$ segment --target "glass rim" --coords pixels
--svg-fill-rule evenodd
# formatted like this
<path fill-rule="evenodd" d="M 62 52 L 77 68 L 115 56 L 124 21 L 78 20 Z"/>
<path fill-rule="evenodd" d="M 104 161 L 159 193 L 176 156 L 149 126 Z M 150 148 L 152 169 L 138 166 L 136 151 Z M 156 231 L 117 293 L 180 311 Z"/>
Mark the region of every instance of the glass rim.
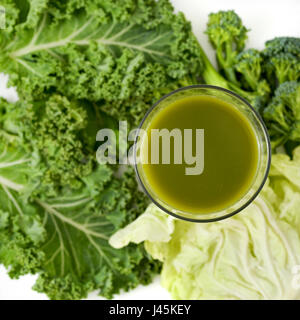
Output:
<path fill-rule="evenodd" d="M 252 106 L 248 101 L 236 93 L 232 91 L 222 87 L 212 85 L 204 84 L 197 84 L 179 88 L 168 93 L 163 96 L 149 108 L 140 123 L 138 127 L 134 141 L 134 167 L 135 171 L 138 181 L 142 188 L 145 193 L 155 205 L 163 211 L 172 216 L 176 218 L 190 222 L 203 223 L 214 222 L 223 220 L 233 216 L 240 212 L 250 205 L 255 199 L 259 194 L 264 186 L 266 181 L 268 177 L 269 172 L 271 163 L 271 147 L 270 138 L 268 133 L 267 128 L 261 116 Z M 148 117 L 157 106 L 163 101 L 170 96 L 178 92 L 187 90 L 196 88 L 211 89 L 222 91 L 230 95 L 232 95 L 249 107 L 259 121 L 259 122 L 262 127 L 264 135 L 266 139 L 267 151 L 267 164 L 264 175 L 262 181 L 257 189 L 251 197 L 242 205 L 238 208 L 227 214 L 225 214 L 219 217 L 198 219 L 199 218 L 191 218 L 180 215 L 173 212 L 169 210 L 162 205 L 156 200 L 153 197 L 147 189 L 141 177 L 138 169 L 137 160 L 136 155 L 137 157 L 136 147 L 139 136 L 140 131 L 144 123 Z"/>

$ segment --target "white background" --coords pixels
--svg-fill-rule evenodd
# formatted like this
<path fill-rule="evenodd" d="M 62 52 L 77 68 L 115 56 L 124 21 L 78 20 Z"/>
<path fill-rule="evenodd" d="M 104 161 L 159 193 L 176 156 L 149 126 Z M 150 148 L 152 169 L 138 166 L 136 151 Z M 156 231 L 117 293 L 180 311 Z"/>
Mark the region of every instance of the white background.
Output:
<path fill-rule="evenodd" d="M 214 54 L 207 40 L 206 35 L 202 33 L 204 32 L 209 13 L 221 10 L 234 9 L 241 17 L 246 27 L 252 29 L 249 33 L 248 47 L 263 48 L 265 41 L 276 36 L 293 36 L 300 37 L 300 0 L 252 0 L 248 1 L 234 0 L 172 0 L 177 12 L 181 10 L 192 23 L 193 30 L 209 57 L 214 61 Z M 24 276 L 17 280 L 11 280 L 8 276 L 4 268 L 0 265 L 0 300 L 21 299 L 47 299 L 46 295 L 37 293 L 31 289 L 37 276 Z M 115 297 L 115 299 L 142 300 L 150 299 L 170 299 L 168 292 L 159 285 L 159 277 L 157 277 L 153 284 L 146 287 L 140 286 L 128 293 L 123 293 Z M 6 77 L 0 76 L 0 95 L 11 100 L 16 100 L 16 95 L 14 89 L 5 89 Z M 90 294 L 88 299 L 101 299 L 96 292 Z"/>

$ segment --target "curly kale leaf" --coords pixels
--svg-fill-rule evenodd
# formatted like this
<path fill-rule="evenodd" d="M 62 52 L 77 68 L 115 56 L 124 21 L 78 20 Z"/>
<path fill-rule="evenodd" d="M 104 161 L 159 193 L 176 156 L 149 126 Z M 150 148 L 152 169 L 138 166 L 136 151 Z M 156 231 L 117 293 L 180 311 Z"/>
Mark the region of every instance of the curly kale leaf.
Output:
<path fill-rule="evenodd" d="M 124 1 L 124 8 L 117 8 L 113 1 L 96 1 L 90 6 L 83 1 L 69 1 L 65 4 L 59 4 L 57 8 L 51 0 L 47 3 L 47 10 L 41 9 L 37 10 L 35 18 L 30 17 L 30 9 L 25 20 L 16 19 L 12 28 L 3 30 L 1 34 L 2 41 L 0 59 L 1 71 L 10 74 L 10 84 L 17 86 L 20 98 L 28 98 L 32 97 L 40 99 L 50 92 L 56 91 L 73 98 L 86 99 L 93 101 L 102 101 L 113 106 L 117 100 L 127 103 L 136 98 L 140 99 L 167 86 L 171 82 L 176 82 L 191 74 L 195 75 L 201 72 L 202 66 L 198 43 L 191 31 L 191 27 L 182 14 L 173 15 L 173 10 L 168 1 L 148 1 Z M 19 12 L 19 4 L 15 3 L 15 12 Z"/>
<path fill-rule="evenodd" d="M 111 234 L 127 222 L 132 220 L 137 216 L 137 212 L 132 208 L 133 195 L 131 186 L 116 178 L 110 178 L 109 169 L 101 166 L 93 174 L 86 178 L 84 186 L 76 192 L 69 190 L 64 190 L 63 195 L 56 198 L 44 199 L 36 199 L 35 201 L 40 208 L 46 230 L 49 235 L 42 248 L 46 258 L 43 264 L 43 270 L 35 288 L 39 291 L 45 292 L 53 299 L 61 299 L 84 296 L 89 290 L 101 289 L 100 294 L 110 297 L 114 293 L 118 292 L 120 288 L 127 290 L 141 283 L 149 281 L 157 265 L 153 262 L 142 272 L 143 266 L 147 264 L 147 258 L 142 247 L 136 246 L 121 251 L 113 249 L 107 241 Z"/>
<path fill-rule="evenodd" d="M 16 104 L 0 103 L 2 107 L 2 131 L 6 136 L 19 137 L 25 147 L 31 154 L 41 158 L 40 167 L 40 174 L 42 177 L 39 187 L 35 192 L 52 194 L 59 192 L 61 185 L 70 185 L 74 188 L 80 187 L 81 183 L 81 177 L 85 176 L 91 173 L 95 162 L 94 149 L 95 142 L 91 140 L 90 134 L 95 135 L 93 127 L 97 127 L 98 123 L 92 109 L 91 104 L 75 101 L 71 101 L 60 95 L 53 95 L 47 97 L 47 100 L 33 101 L 18 101 Z M 94 122 L 90 121 L 92 117 Z"/>
<path fill-rule="evenodd" d="M 29 197 L 38 184 L 39 176 L 38 159 L 36 159 L 23 148 L 17 138 L 13 139 L 12 135 L 10 140 L 2 136 L 0 138 L 0 236 L 0 262 L 10 269 L 9 273 L 13 277 L 17 277 L 22 274 L 38 272 L 39 268 L 44 256 L 39 247 L 46 237 L 46 233 L 37 210 L 29 201 Z"/>
<path fill-rule="evenodd" d="M 10 269 L 10 275 L 15 278 L 27 273 L 40 273 L 35 289 L 46 293 L 51 299 L 72 299 L 83 298 L 92 290 L 99 290 L 100 294 L 110 298 L 121 289 L 129 290 L 141 283 L 149 283 L 160 266 L 147 255 L 142 246 L 133 246 L 123 250 L 113 249 L 108 243 L 108 239 L 112 233 L 135 219 L 139 213 L 146 209 L 148 202 L 143 194 L 138 192 L 133 170 L 124 173 L 122 177 L 116 179 L 111 168 L 104 165 L 99 166 L 89 175 L 83 177 L 81 187 L 76 189 L 65 186 L 59 195 L 52 197 L 41 193 L 38 198 L 32 191 L 30 197 L 26 196 L 27 188 L 35 171 L 35 166 L 39 167 L 39 162 L 32 163 L 30 156 L 23 147 L 15 142 L 9 143 L 4 139 L 1 145 L 2 154 L 0 158 L 0 197 L 1 201 L 0 214 L 0 262 Z"/>

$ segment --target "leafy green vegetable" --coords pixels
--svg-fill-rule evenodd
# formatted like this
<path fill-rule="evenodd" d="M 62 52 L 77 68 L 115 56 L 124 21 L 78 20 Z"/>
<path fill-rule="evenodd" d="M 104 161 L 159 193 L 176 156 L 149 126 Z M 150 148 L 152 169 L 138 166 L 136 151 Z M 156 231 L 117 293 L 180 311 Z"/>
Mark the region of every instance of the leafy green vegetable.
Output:
<path fill-rule="evenodd" d="M 69 101 L 66 97 L 54 94 L 47 96 L 47 99 L 28 102 L 22 100 L 7 106 L 6 114 L 3 118 L 3 126 L 6 131 L 21 136 L 24 143 L 29 152 L 33 152 L 41 157 L 42 161 L 40 172 L 42 176 L 42 181 L 37 192 L 55 195 L 59 190 L 62 185 L 68 185 L 74 188 L 80 187 L 81 183 L 81 178 L 91 173 L 95 162 L 94 150 L 96 129 L 91 128 L 95 126 L 101 127 L 102 117 L 97 118 L 92 109 L 91 104 L 75 101 Z M 93 117 L 93 121 L 89 120 Z"/>
<path fill-rule="evenodd" d="M 4 137 L 0 136 L 0 183 L 5 186 L 15 191 L 25 193 L 25 192 L 30 193 L 36 186 L 37 181 L 38 181 L 41 174 L 39 171 L 35 171 L 34 168 L 36 164 L 39 160 L 35 154 L 26 154 L 20 143 L 17 138 L 12 138 L 9 141 L 6 136 Z"/>
<path fill-rule="evenodd" d="M 159 94 L 161 88 L 171 86 L 191 75 L 199 73 L 202 65 L 199 56 L 198 43 L 191 31 L 190 25 L 181 13 L 174 15 L 173 10 L 168 1 L 141 0 L 137 1 L 120 0 L 117 8 L 113 1 L 95 1 L 91 4 L 84 1 L 74 0 L 61 4 L 56 1 L 43 0 L 38 7 L 34 2 L 29 1 L 30 7 L 35 7 L 34 18 L 30 9 L 25 17 L 23 5 L 18 1 L 5 0 L 3 6 L 10 4 L 11 10 L 18 17 L 11 28 L 0 31 L 0 63 L 2 71 L 10 74 L 10 84 L 15 85 L 21 98 L 28 98 L 40 99 L 50 92 L 56 91 L 73 99 L 84 99 L 101 102 L 103 110 L 119 118 L 131 120 L 137 124 L 148 106 L 144 101 L 152 103 Z"/>
<path fill-rule="evenodd" d="M 10 269 L 10 275 L 14 278 L 26 273 L 40 273 L 35 289 L 46 293 L 51 299 L 76 299 L 85 297 L 90 290 L 101 289 L 100 293 L 106 297 L 110 297 L 121 289 L 127 290 L 134 287 L 140 283 L 148 283 L 151 279 L 152 275 L 158 271 L 159 265 L 146 254 L 142 246 L 132 246 L 120 251 L 109 246 L 108 239 L 111 234 L 129 222 L 136 218 L 138 214 L 144 210 L 147 203 L 144 195 L 137 191 L 133 170 L 124 174 L 122 179 L 114 177 L 112 169 L 104 165 L 95 167 L 91 174 L 81 177 L 81 186 L 75 188 L 62 184 L 60 192 L 54 197 L 41 192 L 43 183 L 43 171 L 39 169 L 47 164 L 40 159 L 36 159 L 22 147 L 18 136 L 10 142 L 2 137 L 1 143 L 0 168 L 0 197 L 1 201 L 0 218 L 0 261 Z"/>
<path fill-rule="evenodd" d="M 101 294 L 107 297 L 111 297 L 112 293 L 118 292 L 121 288 L 127 290 L 141 283 L 148 283 L 151 279 L 152 273 L 157 271 L 157 264 L 153 263 L 153 268 L 142 247 L 131 246 L 122 251 L 114 250 L 107 242 L 110 235 L 120 226 L 136 217 L 136 213 L 133 209 L 134 205 L 140 199 L 132 199 L 133 190 L 128 188 L 127 181 L 121 181 L 117 179 L 110 179 L 110 169 L 101 166 L 96 172 L 86 178 L 84 186 L 75 192 L 65 190 L 60 197 L 48 199 L 34 199 L 39 208 L 48 237 L 42 247 L 45 257 L 43 264 L 43 271 L 35 287 L 38 291 L 47 293 L 51 299 L 71 299 L 84 297 L 88 291 L 101 288 Z"/>
<path fill-rule="evenodd" d="M 120 230 L 110 238 L 110 244 L 117 248 L 122 247 L 130 242 L 139 243 L 145 240 L 145 248 L 155 258 L 163 261 L 162 278 L 162 285 L 167 288 L 175 299 L 300 299 L 300 290 L 293 287 L 293 277 L 292 268 L 300 263 L 300 219 L 298 214 L 300 202 L 300 146 L 294 151 L 294 159 L 290 160 L 287 155 L 274 155 L 269 180 L 259 197 L 241 213 L 229 219 L 209 224 L 196 224 L 173 219 L 152 204 L 148 208 L 144 214 L 131 224 Z"/>

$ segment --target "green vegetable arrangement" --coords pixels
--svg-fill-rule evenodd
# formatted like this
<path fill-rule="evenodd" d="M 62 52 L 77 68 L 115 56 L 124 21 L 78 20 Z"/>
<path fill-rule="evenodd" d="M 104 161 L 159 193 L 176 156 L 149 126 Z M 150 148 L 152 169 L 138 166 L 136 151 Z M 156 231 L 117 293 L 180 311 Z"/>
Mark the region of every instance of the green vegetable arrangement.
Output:
<path fill-rule="evenodd" d="M 300 186 L 299 179 L 300 109 L 300 38 L 276 38 L 267 42 L 264 50 L 244 49 L 248 31 L 239 17 L 232 11 L 210 14 L 207 33 L 216 51 L 219 72 L 215 70 L 191 31 L 190 24 L 181 13 L 175 14 L 168 0 L 97 0 L 93 1 L 71 0 L 66 1 L 50 0 L 1 0 L 6 12 L 6 28 L 0 30 L 0 71 L 9 75 L 9 84 L 17 88 L 19 101 L 14 104 L 0 99 L 0 262 L 8 268 L 10 276 L 16 278 L 26 273 L 40 274 L 34 289 L 45 293 L 52 299 L 81 299 L 93 290 L 108 298 L 122 290 L 129 290 L 140 284 L 146 284 L 162 269 L 163 285 L 167 287 L 175 298 L 251 298 L 298 297 L 297 293 L 288 290 L 288 270 L 300 257 L 300 222 L 296 214 Z M 132 128 L 137 125 L 149 107 L 163 95 L 177 88 L 200 82 L 217 85 L 233 90 L 252 103 L 263 116 L 270 132 L 273 149 L 283 145 L 293 160 L 281 155 L 275 155 L 270 180 L 258 202 L 248 209 L 253 215 L 246 212 L 221 223 L 202 226 L 171 220 L 151 205 L 146 211 L 149 200 L 138 190 L 132 167 L 120 175 L 119 166 L 99 165 L 96 160 L 96 132 L 103 127 L 117 130 L 118 120 L 127 120 Z M 236 293 L 222 291 L 230 276 L 234 279 L 231 289 Z M 229 256 L 244 249 L 242 257 Z M 237 268 L 245 269 L 245 273 L 236 273 Z M 146 240 L 146 250 L 140 242 Z"/>

